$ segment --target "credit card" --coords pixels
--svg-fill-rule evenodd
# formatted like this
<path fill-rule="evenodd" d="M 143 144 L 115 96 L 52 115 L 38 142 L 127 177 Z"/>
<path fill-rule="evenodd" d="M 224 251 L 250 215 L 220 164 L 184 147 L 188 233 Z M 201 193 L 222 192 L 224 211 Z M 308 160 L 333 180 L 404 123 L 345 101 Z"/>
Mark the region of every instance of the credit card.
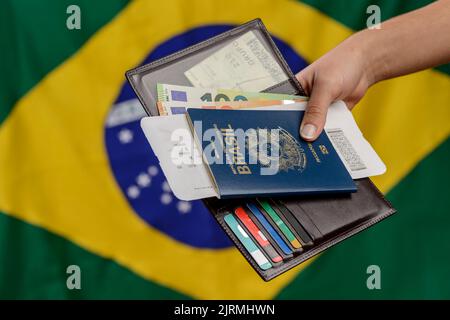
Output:
<path fill-rule="evenodd" d="M 235 209 L 235 214 L 244 225 L 250 233 L 267 254 L 273 262 L 277 263 L 282 261 L 282 257 L 279 255 L 275 249 L 266 238 L 262 232 L 255 224 L 251 219 L 243 207 L 239 207 Z"/>
<path fill-rule="evenodd" d="M 290 224 L 299 237 L 303 246 L 309 246 L 313 244 L 313 242 L 311 238 L 307 232 L 303 227 L 297 220 L 293 215 L 288 208 L 286 208 L 283 204 L 276 201 L 272 201 L 272 207 L 281 215 L 283 215 Z"/>
<path fill-rule="evenodd" d="M 278 227 L 285 236 L 292 246 L 296 249 L 300 249 L 302 246 L 298 240 L 289 228 L 276 212 L 275 212 L 271 206 L 266 200 L 262 200 L 258 199 L 257 201 L 261 206 L 267 213 L 273 221 Z"/>
<path fill-rule="evenodd" d="M 274 240 L 283 252 L 288 255 L 292 254 L 293 252 L 286 243 L 275 230 L 262 213 L 256 205 L 252 203 L 246 203 L 247 208 L 251 211 L 266 230 Z"/>
<path fill-rule="evenodd" d="M 239 240 L 250 254 L 255 261 L 261 269 L 265 270 L 269 269 L 273 266 L 266 257 L 253 241 L 243 229 L 239 224 L 235 217 L 231 213 L 224 216 L 224 220 Z"/>

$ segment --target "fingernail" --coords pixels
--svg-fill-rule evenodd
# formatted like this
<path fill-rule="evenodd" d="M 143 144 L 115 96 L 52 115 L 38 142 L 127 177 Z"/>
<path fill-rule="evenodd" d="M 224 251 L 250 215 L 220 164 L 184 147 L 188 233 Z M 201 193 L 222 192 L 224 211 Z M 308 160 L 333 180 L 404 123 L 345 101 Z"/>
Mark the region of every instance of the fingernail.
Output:
<path fill-rule="evenodd" d="M 311 139 L 315 137 L 315 134 L 317 130 L 316 126 L 311 124 L 305 124 L 301 130 L 301 134 L 303 138 L 307 139 Z"/>

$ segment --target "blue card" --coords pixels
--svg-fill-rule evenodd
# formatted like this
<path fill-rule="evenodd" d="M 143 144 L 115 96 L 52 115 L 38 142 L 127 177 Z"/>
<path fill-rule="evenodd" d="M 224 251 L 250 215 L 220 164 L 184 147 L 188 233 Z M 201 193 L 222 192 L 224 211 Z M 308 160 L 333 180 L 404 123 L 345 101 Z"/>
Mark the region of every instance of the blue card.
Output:
<path fill-rule="evenodd" d="M 261 224 L 266 230 L 278 245 L 285 254 L 288 255 L 292 254 L 293 252 L 286 243 L 279 235 L 267 220 L 263 214 L 261 212 L 257 206 L 252 203 L 246 203 L 247 208 L 252 211 L 255 216 Z"/>

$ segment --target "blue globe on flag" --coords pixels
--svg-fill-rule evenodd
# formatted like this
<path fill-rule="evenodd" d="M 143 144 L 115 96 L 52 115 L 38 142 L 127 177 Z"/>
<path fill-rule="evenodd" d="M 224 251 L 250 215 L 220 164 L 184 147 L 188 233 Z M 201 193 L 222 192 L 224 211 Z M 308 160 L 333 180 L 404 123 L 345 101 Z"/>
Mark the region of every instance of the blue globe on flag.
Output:
<path fill-rule="evenodd" d="M 128 82 L 124 81 L 121 91 L 106 120 L 105 127 L 105 142 L 111 168 L 114 174 L 116 181 L 134 212 L 150 226 L 162 232 L 175 240 L 194 247 L 209 249 L 219 249 L 232 246 L 230 241 L 201 201 L 181 201 L 174 196 L 158 164 L 158 159 L 153 153 L 140 127 L 140 118 L 147 116 Z M 233 25 L 211 25 L 194 28 L 170 39 L 155 48 L 141 64 L 146 64 L 233 28 Z M 294 73 L 298 72 L 308 64 L 292 49 L 284 42 L 274 37 L 273 38 Z"/>

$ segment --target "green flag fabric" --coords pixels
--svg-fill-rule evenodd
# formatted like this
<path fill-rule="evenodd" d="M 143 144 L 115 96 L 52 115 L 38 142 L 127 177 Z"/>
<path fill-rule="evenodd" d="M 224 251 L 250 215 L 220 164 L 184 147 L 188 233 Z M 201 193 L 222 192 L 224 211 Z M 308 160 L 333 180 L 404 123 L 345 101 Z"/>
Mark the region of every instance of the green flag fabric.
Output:
<path fill-rule="evenodd" d="M 353 112 L 362 131 L 386 163 L 388 172 L 374 181 L 399 212 L 394 216 L 337 245 L 273 281 L 266 283 L 261 280 L 232 245 L 200 202 L 184 203 L 173 197 L 155 160 L 138 127 L 138 118 L 111 125 L 112 112 L 124 106 L 142 111 L 123 75 L 130 68 L 159 58 L 257 17 L 263 20 L 295 73 L 325 53 L 354 32 L 365 27 L 368 5 L 379 5 L 383 20 L 429 4 L 427 0 L 331 1 L 314 0 L 296 1 L 191 1 L 99 0 L 55 1 L 7 0 L 0 12 L 1 69 L 0 78 L 0 298 L 25 299 L 75 299 L 116 298 L 173 299 L 184 298 L 309 299 L 358 298 L 369 299 L 450 299 L 450 250 L 449 171 L 450 69 L 448 65 L 376 84 Z M 67 10 L 72 4 L 80 8 L 80 29 L 68 29 L 67 20 L 73 12 Z M 81 289 L 70 289 L 67 282 L 73 265 L 81 269 Z M 379 268 L 381 289 L 368 289 L 371 265 Z M 435 110 L 433 114 L 426 112 L 432 105 Z"/>

